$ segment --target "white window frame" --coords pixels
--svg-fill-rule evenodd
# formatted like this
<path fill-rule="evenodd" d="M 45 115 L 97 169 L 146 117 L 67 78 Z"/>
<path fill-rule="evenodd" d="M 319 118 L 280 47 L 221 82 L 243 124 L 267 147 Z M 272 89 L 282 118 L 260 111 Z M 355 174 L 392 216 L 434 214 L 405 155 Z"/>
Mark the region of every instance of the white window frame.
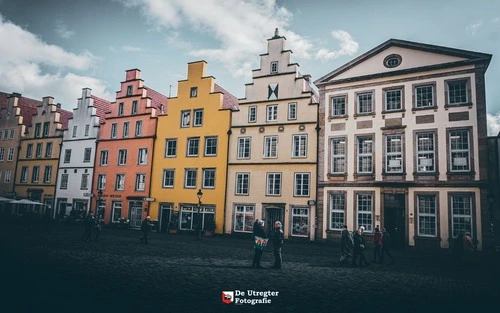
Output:
<path fill-rule="evenodd" d="M 346 106 L 347 98 L 344 94 L 344 96 L 335 96 L 331 97 L 331 115 L 334 117 L 343 116 L 347 115 L 347 108 Z"/>
<path fill-rule="evenodd" d="M 117 127 L 118 127 L 117 123 L 112 123 L 111 126 L 110 134 L 110 138 L 116 138 L 117 134 Z"/>
<path fill-rule="evenodd" d="M 72 136 L 74 139 L 77 135 L 77 125 L 74 125 L 72 131 Z"/>
<path fill-rule="evenodd" d="M 133 90 L 133 86 L 131 85 L 129 85 L 128 87 L 127 85 L 126 96 L 128 96 L 132 95 Z"/>
<path fill-rule="evenodd" d="M 135 191 L 144 191 L 146 188 L 146 174 L 141 173 L 137 173 L 139 174 L 136 174 L 135 185 Z"/>
<path fill-rule="evenodd" d="M 8 151 L 8 154 L 7 161 L 13 161 L 14 159 L 15 149 L 14 147 L 10 147 Z"/>
<path fill-rule="evenodd" d="M 43 144 L 44 143 L 37 143 L 36 148 L 35 154 L 35 158 L 42 158 Z M 10 155 L 10 150 L 9 153 Z"/>
<path fill-rule="evenodd" d="M 82 173 L 81 179 L 80 190 L 86 190 L 88 189 L 89 175 L 84 173 L 83 175 Z"/>
<path fill-rule="evenodd" d="M 52 166 L 45 166 L 44 171 L 44 177 L 43 182 L 45 183 L 49 183 L 51 182 L 52 174 Z"/>
<path fill-rule="evenodd" d="M 346 137 L 338 137 L 336 138 L 332 138 L 331 143 L 331 170 L 332 174 L 344 174 L 346 170 Z M 339 167 L 343 167 L 340 170 Z"/>
<path fill-rule="evenodd" d="M 50 122 L 44 122 L 43 124 L 42 137 L 48 137 L 50 132 Z M 14 129 L 11 129 L 10 134 L 10 139 L 13 139 L 14 131 Z"/>
<path fill-rule="evenodd" d="M 424 84 L 426 85 L 422 85 L 414 86 L 414 90 L 415 100 L 414 107 L 417 108 L 431 108 L 435 106 L 434 99 L 435 92 L 435 88 L 434 84 Z M 429 89 L 430 87 L 430 102 L 429 99 Z M 425 95 L 424 99 L 421 97 Z M 427 102 L 427 104 L 424 103 Z"/>
<path fill-rule="evenodd" d="M 139 148 L 138 151 L 138 165 L 147 165 L 148 163 L 148 149 L 146 148 Z"/>
<path fill-rule="evenodd" d="M 238 140 L 238 144 L 237 159 L 250 159 L 251 151 L 251 137 L 239 137 Z"/>
<path fill-rule="evenodd" d="M 135 137 L 141 137 L 143 132 L 142 128 L 143 124 L 142 120 L 138 120 L 137 122 L 136 120 L 135 131 Z"/>
<path fill-rule="evenodd" d="M 115 191 L 123 191 L 125 188 L 125 174 L 116 174 L 115 187 Z"/>
<path fill-rule="evenodd" d="M 255 123 L 257 120 L 257 106 L 250 106 L 248 112 L 248 122 L 251 123 Z"/>
<path fill-rule="evenodd" d="M 125 138 L 129 137 L 130 122 L 124 122 L 123 124 L 122 137 Z"/>
<path fill-rule="evenodd" d="M 181 111 L 181 127 L 183 128 L 190 127 L 190 117 L 191 111 L 189 110 L 185 110 Z"/>
<path fill-rule="evenodd" d="M 295 237 L 309 237 L 310 226 L 309 211 L 309 207 L 293 207 L 291 211 L 291 221 L 292 219 L 291 235 Z"/>
<path fill-rule="evenodd" d="M 360 192 L 356 192 L 356 229 L 359 229 L 360 225 L 365 227 L 365 232 L 369 233 L 373 231 L 374 204 L 374 196 L 372 193 Z"/>
<path fill-rule="evenodd" d="M 297 135 L 293 135 L 292 138 L 292 157 L 295 158 L 306 158 L 307 156 L 307 146 L 308 136 L 305 134 L 301 134 Z"/>
<path fill-rule="evenodd" d="M 246 172 L 244 173 L 236 173 L 235 186 L 235 195 L 247 195 L 249 194 L 250 184 L 250 173 Z"/>
<path fill-rule="evenodd" d="M 190 90 L 190 98 L 198 97 L 197 96 L 198 87 L 191 87 Z"/>
<path fill-rule="evenodd" d="M 264 139 L 264 149 L 263 158 L 277 158 L 278 156 L 278 136 L 273 135 L 271 136 L 265 136 Z"/>
<path fill-rule="evenodd" d="M 273 122 L 278 120 L 278 105 L 276 104 L 272 104 L 274 105 L 267 105 L 266 108 L 266 121 L 269 122 Z"/>
<path fill-rule="evenodd" d="M 403 88 L 399 88 L 395 89 L 390 89 L 384 90 L 384 109 L 389 112 L 392 111 L 398 111 L 402 109 L 403 92 Z"/>
<path fill-rule="evenodd" d="M 26 158 L 32 158 L 33 143 L 32 145 L 31 143 L 27 145 Z M 4 160 L 3 159 L 2 154 L 2 149 L 4 148 L 0 148 L 0 161 Z"/>
<path fill-rule="evenodd" d="M 138 102 L 139 101 L 136 100 L 132 101 L 131 111 L 131 115 L 134 115 L 138 113 Z"/>
<path fill-rule="evenodd" d="M 42 128 L 41 123 L 36 123 L 35 126 L 34 134 L 34 138 L 40 138 L 41 126 Z M 9 138 L 8 137 L 7 129 L 5 130 L 4 139 L 5 139 Z"/>
<path fill-rule="evenodd" d="M 217 155 L 218 145 L 218 137 L 216 136 L 208 136 L 210 137 L 205 137 L 205 143 L 204 152 L 204 156 L 215 156 Z M 215 142 L 215 146 L 214 144 Z"/>
<path fill-rule="evenodd" d="M 72 150 L 70 149 L 65 149 L 64 157 L 64 161 L 62 162 L 66 163 L 70 163 L 71 161 L 71 156 Z"/>
<path fill-rule="evenodd" d="M 185 169 L 184 188 L 191 189 L 195 189 L 197 184 L 196 185 L 197 179 L 197 169 L 193 168 L 187 168 Z M 194 180 L 194 185 L 193 183 Z"/>
<path fill-rule="evenodd" d="M 432 173 L 436 172 L 436 156 L 435 133 L 433 132 L 418 132 L 415 137 L 416 165 L 417 173 Z"/>
<path fill-rule="evenodd" d="M 32 176 L 32 183 L 37 183 L 39 182 L 40 168 L 39 166 L 35 166 L 33 167 Z"/>
<path fill-rule="evenodd" d="M 374 147 L 373 136 L 359 136 L 356 138 L 357 142 L 357 173 L 362 174 L 373 174 L 374 170 L 373 161 L 373 155 Z M 363 168 L 363 164 L 369 164 L 370 169 L 368 170 Z M 363 163 L 363 160 L 369 160 L 369 162 Z M 365 143 L 370 144 L 365 146 L 364 145 Z"/>
<path fill-rule="evenodd" d="M 23 183 L 27 183 L 28 181 L 28 168 L 27 166 L 23 166 L 21 169 L 21 173 L 20 182 Z"/>
<path fill-rule="evenodd" d="M 280 173 L 275 172 L 271 173 L 267 173 L 266 191 L 266 195 L 269 196 L 280 196 L 281 194 L 282 182 L 282 174 Z"/>
<path fill-rule="evenodd" d="M 233 231 L 241 233 L 251 233 L 253 230 L 253 224 L 255 217 L 254 218 L 255 206 L 253 205 L 247 205 L 239 204 L 234 206 L 234 222 Z M 241 224 L 241 228 L 239 227 Z"/>
<path fill-rule="evenodd" d="M 52 150 L 53 146 L 52 142 L 47 142 L 46 147 L 45 153 L 45 157 L 48 158 L 52 157 Z"/>
<path fill-rule="evenodd" d="M 87 124 L 86 123 L 85 128 L 84 136 L 87 137 L 89 136 L 90 126 L 91 125 Z"/>
<path fill-rule="evenodd" d="M 437 232 L 438 216 L 437 217 L 438 207 L 437 196 L 434 194 L 416 194 L 417 200 L 416 198 L 417 203 L 416 207 L 417 217 L 417 232 L 418 236 L 423 237 L 433 237 L 433 238 L 437 237 Z M 424 196 L 426 198 L 433 199 L 434 207 L 428 206 L 428 212 L 420 211 L 427 209 L 422 205 L 426 202 L 423 201 Z M 428 220 L 434 223 L 434 228 L 432 229 L 429 227 L 422 227 L 421 222 L 425 221 L 423 220 Z M 433 233 L 423 232 L 422 229 L 426 229 L 433 230 Z M 434 212 L 431 211 L 434 210 Z"/>
<path fill-rule="evenodd" d="M 372 114 L 374 111 L 374 97 L 373 92 L 361 92 L 363 93 L 359 93 L 356 95 L 357 99 L 357 114 Z"/>
<path fill-rule="evenodd" d="M 62 174 L 61 177 L 60 189 L 65 190 L 68 188 L 69 174 Z"/>
<path fill-rule="evenodd" d="M 4 177 L 4 183 L 10 183 L 11 181 L 12 172 L 9 168 L 8 170 L 5 170 Z"/>
<path fill-rule="evenodd" d="M 166 158 L 171 157 L 176 157 L 177 147 L 177 139 L 169 138 L 171 139 L 165 139 L 165 156 Z M 173 155 L 172 153 L 173 151 Z M 172 144 L 174 145 L 171 145 Z"/>
<path fill-rule="evenodd" d="M 471 99 L 470 95 L 469 84 L 469 79 L 467 78 L 463 78 L 461 79 L 453 79 L 455 80 L 446 81 L 446 86 L 447 96 L 446 103 L 451 106 L 458 105 L 468 104 L 470 101 L 469 99 Z M 457 97 L 462 97 L 466 96 L 464 101 L 454 102 L 451 101 L 453 96 L 452 95 L 452 91 L 450 87 L 450 85 L 457 85 L 459 84 L 463 84 L 463 88 L 460 88 L 459 93 L 463 92 L 466 94 L 464 95 L 460 95 Z M 453 90 L 453 94 L 457 91 Z"/>
<path fill-rule="evenodd" d="M 194 118 L 193 119 L 193 127 L 198 127 L 203 126 L 204 110 L 202 109 L 197 109 L 193 111 Z"/>
<path fill-rule="evenodd" d="M 100 174 L 98 175 L 97 184 L 97 189 L 100 190 L 105 190 L 106 188 L 106 174 Z"/>
<path fill-rule="evenodd" d="M 120 166 L 123 166 L 127 164 L 127 149 L 119 149 L 118 152 L 118 160 L 117 164 Z"/>
<path fill-rule="evenodd" d="M 272 61 L 270 64 L 270 74 L 277 74 L 278 72 L 278 61 Z"/>
<path fill-rule="evenodd" d="M 163 170 L 162 183 L 162 187 L 165 188 L 172 188 L 174 187 L 175 179 L 175 169 L 165 169 Z M 170 182 L 171 180 L 171 184 Z"/>
<path fill-rule="evenodd" d="M 310 195 L 311 183 L 311 174 L 309 173 L 294 173 L 294 196 L 297 197 L 309 197 Z"/>
<path fill-rule="evenodd" d="M 186 155 L 189 157 L 195 157 L 199 155 L 200 143 L 200 138 L 198 137 L 191 137 L 193 138 L 188 138 Z"/>
<path fill-rule="evenodd" d="M 329 229 L 338 231 L 343 230 L 343 227 L 346 223 L 346 214 L 345 210 L 346 200 L 346 194 L 343 192 L 334 192 L 330 194 L 330 221 Z"/>
<path fill-rule="evenodd" d="M 216 169 L 214 168 L 207 168 L 202 170 L 202 188 L 210 189 L 214 189 L 215 187 L 216 173 Z"/>
<path fill-rule="evenodd" d="M 297 102 L 292 102 L 288 103 L 288 120 L 296 120 L 297 118 Z"/>
<path fill-rule="evenodd" d="M 121 201 L 112 201 L 112 205 L 111 220 L 112 223 L 117 223 L 120 221 L 123 207 L 123 205 Z M 119 214 L 118 212 L 119 209 Z"/>
<path fill-rule="evenodd" d="M 452 235 L 454 239 L 460 234 L 462 234 L 466 232 L 473 233 L 474 221 L 473 217 L 474 207 L 473 198 L 473 194 L 451 194 L 450 197 L 451 224 L 452 228 Z M 460 221 L 461 219 L 463 222 L 457 224 L 466 225 L 468 227 L 461 227 L 457 229 L 456 222 Z M 467 210 L 469 211 L 469 214 L 466 214 Z M 468 202 L 463 200 L 468 199 Z"/>
<path fill-rule="evenodd" d="M 385 173 L 403 173 L 404 167 L 403 142 L 403 138 L 404 138 L 402 134 L 395 134 L 391 135 L 385 135 Z M 399 161 L 399 167 L 397 164 Z"/>
<path fill-rule="evenodd" d="M 467 129 L 457 129 L 455 130 L 448 130 L 449 142 L 449 166 L 450 172 L 471 172 L 471 148 L 470 131 Z M 465 134 L 467 138 L 463 139 Z M 459 143 L 455 141 L 460 140 Z"/>
<path fill-rule="evenodd" d="M 120 102 L 118 106 L 118 116 L 123 116 L 124 112 L 124 103 L 122 102 Z"/>
<path fill-rule="evenodd" d="M 107 166 L 109 161 L 109 151 L 107 150 L 101 150 L 100 155 L 99 165 L 102 166 Z"/>
<path fill-rule="evenodd" d="M 84 153 L 83 163 L 90 163 L 91 160 L 92 148 L 85 148 Z"/>

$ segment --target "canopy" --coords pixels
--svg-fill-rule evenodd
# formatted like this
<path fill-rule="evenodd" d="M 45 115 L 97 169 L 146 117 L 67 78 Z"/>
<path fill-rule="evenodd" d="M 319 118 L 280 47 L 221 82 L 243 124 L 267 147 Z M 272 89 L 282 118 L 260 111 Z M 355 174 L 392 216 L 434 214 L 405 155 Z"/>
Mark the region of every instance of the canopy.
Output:
<path fill-rule="evenodd" d="M 39 202 L 33 201 L 27 199 L 15 200 L 9 199 L 8 203 L 19 204 L 36 205 L 46 205 L 44 204 Z"/>

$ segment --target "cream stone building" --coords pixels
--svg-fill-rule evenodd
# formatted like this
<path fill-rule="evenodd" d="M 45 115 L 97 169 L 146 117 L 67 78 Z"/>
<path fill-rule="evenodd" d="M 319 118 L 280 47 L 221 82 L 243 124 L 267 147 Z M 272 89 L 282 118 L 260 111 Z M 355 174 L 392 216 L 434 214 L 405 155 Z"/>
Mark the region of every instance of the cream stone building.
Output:
<path fill-rule="evenodd" d="M 485 207 L 487 195 L 486 108 L 484 76 L 492 55 L 487 54 L 407 41 L 391 39 L 315 81 L 320 93 L 320 125 L 318 176 L 318 219 L 317 238 L 336 239 L 345 223 L 351 231 L 363 225 L 369 238 L 376 226 L 385 227 L 391 235 L 394 246 L 413 246 L 419 248 L 448 248 L 459 234 L 468 231 L 476 241 L 478 251 L 487 244 L 486 225 L 488 217 Z"/>

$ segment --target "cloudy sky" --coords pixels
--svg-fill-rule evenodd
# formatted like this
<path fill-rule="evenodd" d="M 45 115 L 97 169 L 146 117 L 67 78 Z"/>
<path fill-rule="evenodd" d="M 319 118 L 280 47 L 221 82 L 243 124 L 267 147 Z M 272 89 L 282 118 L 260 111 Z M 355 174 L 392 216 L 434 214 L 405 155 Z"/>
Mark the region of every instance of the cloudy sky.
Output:
<path fill-rule="evenodd" d="M 187 67 L 186 63 L 202 59 L 208 61 L 207 74 L 217 78 L 217 83 L 238 97 L 244 97 L 244 84 L 250 82 L 251 70 L 259 67 L 259 53 L 266 53 L 267 39 L 273 36 L 276 26 L 287 39 L 287 47 L 294 51 L 293 61 L 299 63 L 303 74 L 310 74 L 316 79 L 385 41 L 392 38 L 421 42 L 493 54 L 493 58 L 486 75 L 488 118 L 490 135 L 500 132 L 500 0 L 377 0 L 142 0 L 43 0 L 0 0 L 0 92 L 20 92 L 25 96 L 37 99 L 50 94 L 67 109 L 74 108 L 84 86 L 92 88 L 94 94 L 112 101 L 127 69 L 139 68 L 146 85 L 166 95 L 176 96 L 177 81 L 186 78 Z"/>

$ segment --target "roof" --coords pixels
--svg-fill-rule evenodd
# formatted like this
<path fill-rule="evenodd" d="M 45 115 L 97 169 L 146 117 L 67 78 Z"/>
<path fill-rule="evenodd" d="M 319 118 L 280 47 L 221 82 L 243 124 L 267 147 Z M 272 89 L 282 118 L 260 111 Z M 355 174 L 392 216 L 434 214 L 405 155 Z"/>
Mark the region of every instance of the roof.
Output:
<path fill-rule="evenodd" d="M 105 114 L 111 111 L 111 103 L 108 101 L 98 97 L 91 95 L 91 97 L 94 101 L 93 100 L 93 105 L 96 109 L 96 113 L 99 118 L 99 123 L 101 124 L 105 122 Z"/>
<path fill-rule="evenodd" d="M 235 111 L 239 110 L 239 103 L 237 98 L 233 95 L 223 88 L 216 84 L 215 84 L 214 88 L 214 92 L 219 92 L 223 93 L 223 109 L 229 109 L 233 111 Z"/>
<path fill-rule="evenodd" d="M 73 116 L 73 112 L 68 111 L 60 108 L 59 106 L 56 111 L 60 114 L 60 121 L 62 125 L 62 129 L 60 130 L 67 130 L 68 128 L 68 120 L 72 118 Z"/>
<path fill-rule="evenodd" d="M 18 105 L 21 109 L 21 114 L 23 117 L 23 124 L 28 125 L 26 126 L 31 126 L 32 116 L 38 113 L 36 107 L 43 102 L 36 100 L 20 96 L 18 101 Z M 7 93 L 0 91 L 0 115 L 2 109 L 6 108 L 8 99 L 12 95 Z"/>
<path fill-rule="evenodd" d="M 147 91 L 147 97 L 151 98 L 151 102 L 152 106 L 158 110 L 158 114 L 164 114 L 168 111 L 167 110 L 168 97 L 160 93 L 149 87 L 145 86 L 144 87 Z M 162 104 L 163 106 L 163 111 L 162 108 Z"/>
<path fill-rule="evenodd" d="M 314 82 L 316 85 L 325 83 L 333 78 L 388 48 L 393 46 L 434 53 L 460 57 L 468 59 L 468 63 L 485 63 L 485 71 L 488 66 L 492 56 L 491 54 L 477 52 L 446 47 L 397 39 L 389 39 L 389 40 L 370 50 L 358 57 L 329 73 L 318 79 Z"/>

